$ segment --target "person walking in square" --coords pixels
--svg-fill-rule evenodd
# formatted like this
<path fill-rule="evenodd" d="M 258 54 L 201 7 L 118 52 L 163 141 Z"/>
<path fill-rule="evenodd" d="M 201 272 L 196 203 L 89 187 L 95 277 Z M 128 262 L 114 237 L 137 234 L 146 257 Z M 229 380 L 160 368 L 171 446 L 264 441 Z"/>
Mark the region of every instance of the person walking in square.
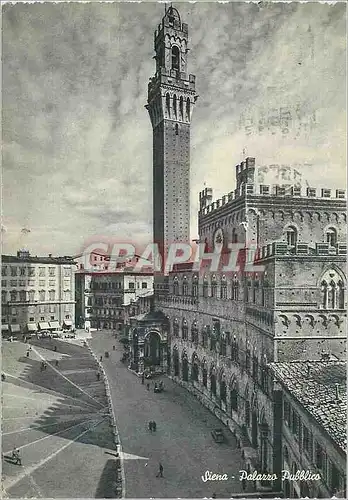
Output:
<path fill-rule="evenodd" d="M 163 467 L 161 463 L 159 463 L 159 470 L 157 475 L 155 476 L 157 477 L 161 477 L 161 478 L 165 477 L 163 475 Z"/>
<path fill-rule="evenodd" d="M 156 431 L 157 426 L 155 421 L 153 421 L 152 424 L 152 428 L 155 433 Z"/>

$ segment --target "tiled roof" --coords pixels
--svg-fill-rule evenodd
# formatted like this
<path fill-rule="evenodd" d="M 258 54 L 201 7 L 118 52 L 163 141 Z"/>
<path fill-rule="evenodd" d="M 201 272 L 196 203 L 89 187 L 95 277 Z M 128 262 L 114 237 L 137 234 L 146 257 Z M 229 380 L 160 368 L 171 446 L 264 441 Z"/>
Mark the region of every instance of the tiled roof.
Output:
<path fill-rule="evenodd" d="M 293 362 L 270 363 L 270 366 L 275 376 L 290 393 L 292 397 L 300 403 L 326 431 L 333 440 L 346 452 L 347 442 L 347 430 L 346 426 L 347 408 L 347 365 L 345 361 L 297 361 Z M 337 402 L 336 393 L 338 389 L 339 399 Z"/>

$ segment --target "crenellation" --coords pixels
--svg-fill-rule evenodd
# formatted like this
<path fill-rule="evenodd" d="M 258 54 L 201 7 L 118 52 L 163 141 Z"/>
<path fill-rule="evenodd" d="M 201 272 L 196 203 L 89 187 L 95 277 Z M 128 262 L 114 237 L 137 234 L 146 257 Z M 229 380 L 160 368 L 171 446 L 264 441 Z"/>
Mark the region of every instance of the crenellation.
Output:
<path fill-rule="evenodd" d="M 312 243 L 305 242 L 297 243 L 295 247 L 291 247 L 285 242 L 278 241 L 280 242 L 275 242 L 262 246 L 258 254 L 260 260 L 276 256 L 289 256 L 294 257 L 315 256 L 339 255 L 343 256 L 347 254 L 347 247 L 346 243 L 337 243 L 334 247 L 330 247 L 328 243 L 316 242 L 314 246 Z"/>
<path fill-rule="evenodd" d="M 259 197 L 277 197 L 281 198 L 285 197 L 290 198 L 301 198 L 305 199 L 309 197 L 317 197 L 317 188 L 307 188 L 304 194 L 300 186 L 292 186 L 288 184 L 276 184 L 266 185 L 260 184 L 258 187 L 253 184 L 244 184 L 240 186 L 240 190 L 237 189 L 228 193 L 209 205 L 206 204 L 201 214 L 206 215 L 243 196 L 248 195 L 253 195 Z M 346 191 L 341 189 L 332 193 L 332 190 L 325 188 L 320 189 L 321 196 L 319 197 L 332 200 L 339 199 L 346 199 Z"/>

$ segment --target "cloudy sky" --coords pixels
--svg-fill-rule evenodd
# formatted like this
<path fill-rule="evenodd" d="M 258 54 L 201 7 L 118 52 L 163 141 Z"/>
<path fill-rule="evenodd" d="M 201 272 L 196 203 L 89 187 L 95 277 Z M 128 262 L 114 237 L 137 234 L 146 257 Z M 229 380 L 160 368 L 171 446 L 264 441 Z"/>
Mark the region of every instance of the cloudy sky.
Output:
<path fill-rule="evenodd" d="M 34 254 L 75 255 L 89 241 L 111 235 L 119 240 L 150 240 L 152 232 L 152 128 L 145 108 L 148 79 L 154 74 L 153 32 L 165 12 L 163 4 L 151 3 L 48 3 L 2 5 L 3 41 L 3 253 L 12 253 L 25 246 Z M 295 167 L 311 185 L 341 187 L 345 184 L 345 80 L 345 4 L 247 3 L 177 3 L 183 21 L 188 23 L 190 33 L 189 72 L 195 74 L 199 99 L 193 115 L 191 134 L 191 175 L 192 237 L 196 237 L 196 218 L 199 191 L 205 182 L 214 189 L 214 199 L 234 189 L 234 167 L 242 158 L 244 149 L 247 155 L 256 157 L 257 165 L 286 164 Z"/>

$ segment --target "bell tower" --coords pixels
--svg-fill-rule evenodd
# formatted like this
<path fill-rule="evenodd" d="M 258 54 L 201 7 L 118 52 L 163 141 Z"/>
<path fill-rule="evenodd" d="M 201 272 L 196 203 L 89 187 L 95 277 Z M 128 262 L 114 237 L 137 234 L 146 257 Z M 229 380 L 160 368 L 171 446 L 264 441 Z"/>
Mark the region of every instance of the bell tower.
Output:
<path fill-rule="evenodd" d="M 166 252 L 172 242 L 190 242 L 190 127 L 192 110 L 197 98 L 195 90 L 195 76 L 187 74 L 188 36 L 188 25 L 181 22 L 179 12 L 174 7 L 169 7 L 166 11 L 164 16 L 154 35 L 154 43 L 156 66 L 155 76 L 151 78 L 148 87 L 148 99 L 146 107 L 149 113 L 153 130 L 153 230 L 154 242 L 158 244 L 161 252 Z"/>

